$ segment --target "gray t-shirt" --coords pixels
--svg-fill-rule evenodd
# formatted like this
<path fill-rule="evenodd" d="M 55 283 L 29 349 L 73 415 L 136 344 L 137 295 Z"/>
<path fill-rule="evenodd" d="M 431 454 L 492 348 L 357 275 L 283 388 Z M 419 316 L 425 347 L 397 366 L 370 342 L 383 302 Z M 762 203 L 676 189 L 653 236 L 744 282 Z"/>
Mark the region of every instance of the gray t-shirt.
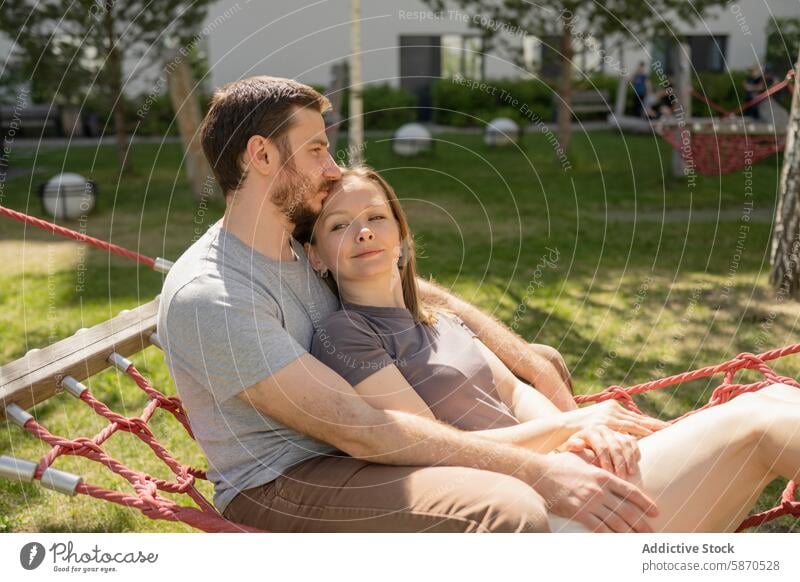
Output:
<path fill-rule="evenodd" d="M 499 396 L 490 366 L 476 344 L 476 334 L 455 314 L 439 313 L 436 324 L 432 327 L 415 321 L 407 308 L 367 306 L 345 303 L 342 309 L 329 316 L 316 330 L 311 350 L 314 356 L 355 386 L 384 367 L 394 365 L 431 410 L 436 418 L 463 430 L 479 430 L 517 425 L 518 421 Z"/>
<path fill-rule="evenodd" d="M 339 307 L 338 299 L 311 269 L 302 246 L 295 240 L 291 241 L 299 260 L 276 261 L 261 254 L 221 227 L 221 221 L 214 225 L 181 256 L 167 275 L 162 292 L 158 320 L 158 331 L 178 393 L 187 411 L 193 432 L 209 463 L 208 476 L 215 488 L 214 503 L 221 512 L 240 491 L 272 481 L 293 465 L 317 456 L 336 452 L 335 448 L 290 429 L 235 396 L 240 392 L 275 373 L 308 352 L 316 326 Z"/>

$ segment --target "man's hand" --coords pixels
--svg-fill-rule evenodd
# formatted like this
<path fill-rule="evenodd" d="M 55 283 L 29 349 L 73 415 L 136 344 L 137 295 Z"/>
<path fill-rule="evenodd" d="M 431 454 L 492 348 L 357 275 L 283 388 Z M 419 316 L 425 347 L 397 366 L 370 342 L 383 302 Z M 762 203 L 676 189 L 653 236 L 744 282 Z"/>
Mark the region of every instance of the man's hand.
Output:
<path fill-rule="evenodd" d="M 608 472 L 586 463 L 571 453 L 549 454 L 548 469 L 530 484 L 542 495 L 550 511 L 555 514 L 581 523 L 596 532 L 627 532 L 631 531 L 648 533 L 653 531 L 645 516 L 656 517 L 658 513 L 655 503 L 635 486 Z"/>
<path fill-rule="evenodd" d="M 636 474 L 641 454 L 636 438 L 612 430 L 606 426 L 598 425 L 580 430 L 569 438 L 559 449 L 575 453 L 586 451 L 590 452 L 590 457 L 584 459 L 624 479 L 629 476 Z"/>

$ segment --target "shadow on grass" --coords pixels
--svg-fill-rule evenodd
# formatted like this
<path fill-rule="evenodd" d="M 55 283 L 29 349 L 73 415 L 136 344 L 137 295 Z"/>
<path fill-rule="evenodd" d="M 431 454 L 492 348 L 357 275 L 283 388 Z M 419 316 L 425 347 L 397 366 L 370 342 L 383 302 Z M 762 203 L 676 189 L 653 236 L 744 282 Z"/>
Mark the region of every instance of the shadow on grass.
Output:
<path fill-rule="evenodd" d="M 63 516 L 44 516 L 36 520 L 37 531 L 43 533 L 87 533 L 110 532 L 120 533 L 137 531 L 135 515 L 133 509 L 118 507 L 114 507 L 110 509 L 106 509 L 98 514 L 98 519 L 86 522 L 80 521 L 67 522 Z M 110 502 L 95 500 L 94 502 L 110 505 Z"/>

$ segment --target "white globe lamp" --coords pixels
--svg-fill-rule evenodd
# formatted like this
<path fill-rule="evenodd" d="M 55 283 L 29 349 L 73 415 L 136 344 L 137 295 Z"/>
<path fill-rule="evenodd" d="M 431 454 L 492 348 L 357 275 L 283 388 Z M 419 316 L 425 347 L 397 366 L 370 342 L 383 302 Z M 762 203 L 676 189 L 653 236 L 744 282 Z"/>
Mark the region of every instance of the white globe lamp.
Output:
<path fill-rule="evenodd" d="M 433 144 L 433 140 L 430 132 L 423 125 L 416 123 L 409 123 L 398 128 L 393 137 L 393 151 L 397 154 L 403 156 L 413 156 L 425 152 L 431 151 Z"/>
<path fill-rule="evenodd" d="M 95 182 L 75 173 L 62 173 L 52 178 L 40 187 L 40 194 L 44 210 L 56 219 L 75 219 L 89 214 L 94 209 L 96 198 L 96 186 Z"/>
<path fill-rule="evenodd" d="M 490 146 L 506 146 L 518 143 L 520 135 L 520 127 L 516 122 L 508 118 L 496 118 L 489 123 L 486 128 L 484 134 L 484 142 Z"/>

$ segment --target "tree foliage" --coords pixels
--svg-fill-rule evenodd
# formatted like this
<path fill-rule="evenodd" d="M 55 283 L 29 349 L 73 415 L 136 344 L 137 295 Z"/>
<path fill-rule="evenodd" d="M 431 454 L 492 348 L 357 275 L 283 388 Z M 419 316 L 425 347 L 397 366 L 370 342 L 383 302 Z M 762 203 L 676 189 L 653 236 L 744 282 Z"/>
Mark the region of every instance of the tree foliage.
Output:
<path fill-rule="evenodd" d="M 800 18 L 771 19 L 767 27 L 767 36 L 766 63 L 781 75 L 794 67 L 796 58 L 800 50 Z"/>
<path fill-rule="evenodd" d="M 122 97 L 125 86 L 141 73 L 162 60 L 164 47 L 191 46 L 197 43 L 197 32 L 201 27 L 211 0 L 4 0 L 0 28 L 14 43 L 9 78 L 29 80 L 33 101 L 80 106 L 91 93 L 106 100 L 114 117 L 121 167 L 126 167 L 124 155 L 127 146 Z"/>
<path fill-rule="evenodd" d="M 568 145 L 570 137 L 572 79 L 575 51 L 596 50 L 603 59 L 612 59 L 599 40 L 605 36 L 617 34 L 634 39 L 657 35 L 679 37 L 680 33 L 671 28 L 678 22 L 692 23 L 702 18 L 713 8 L 728 4 L 731 0 L 649 0 L 645 2 L 630 0 L 539 0 L 535 2 L 527 0 L 422 0 L 434 11 L 458 10 L 471 16 L 469 20 L 471 26 L 480 30 L 489 47 L 497 47 L 511 60 L 520 63 L 522 50 L 521 36 L 529 35 L 545 39 L 559 38 L 552 48 L 560 58 L 560 79 L 557 91 L 559 137 L 565 150 Z M 616 63 L 617 73 L 626 74 L 625 69 Z"/>

